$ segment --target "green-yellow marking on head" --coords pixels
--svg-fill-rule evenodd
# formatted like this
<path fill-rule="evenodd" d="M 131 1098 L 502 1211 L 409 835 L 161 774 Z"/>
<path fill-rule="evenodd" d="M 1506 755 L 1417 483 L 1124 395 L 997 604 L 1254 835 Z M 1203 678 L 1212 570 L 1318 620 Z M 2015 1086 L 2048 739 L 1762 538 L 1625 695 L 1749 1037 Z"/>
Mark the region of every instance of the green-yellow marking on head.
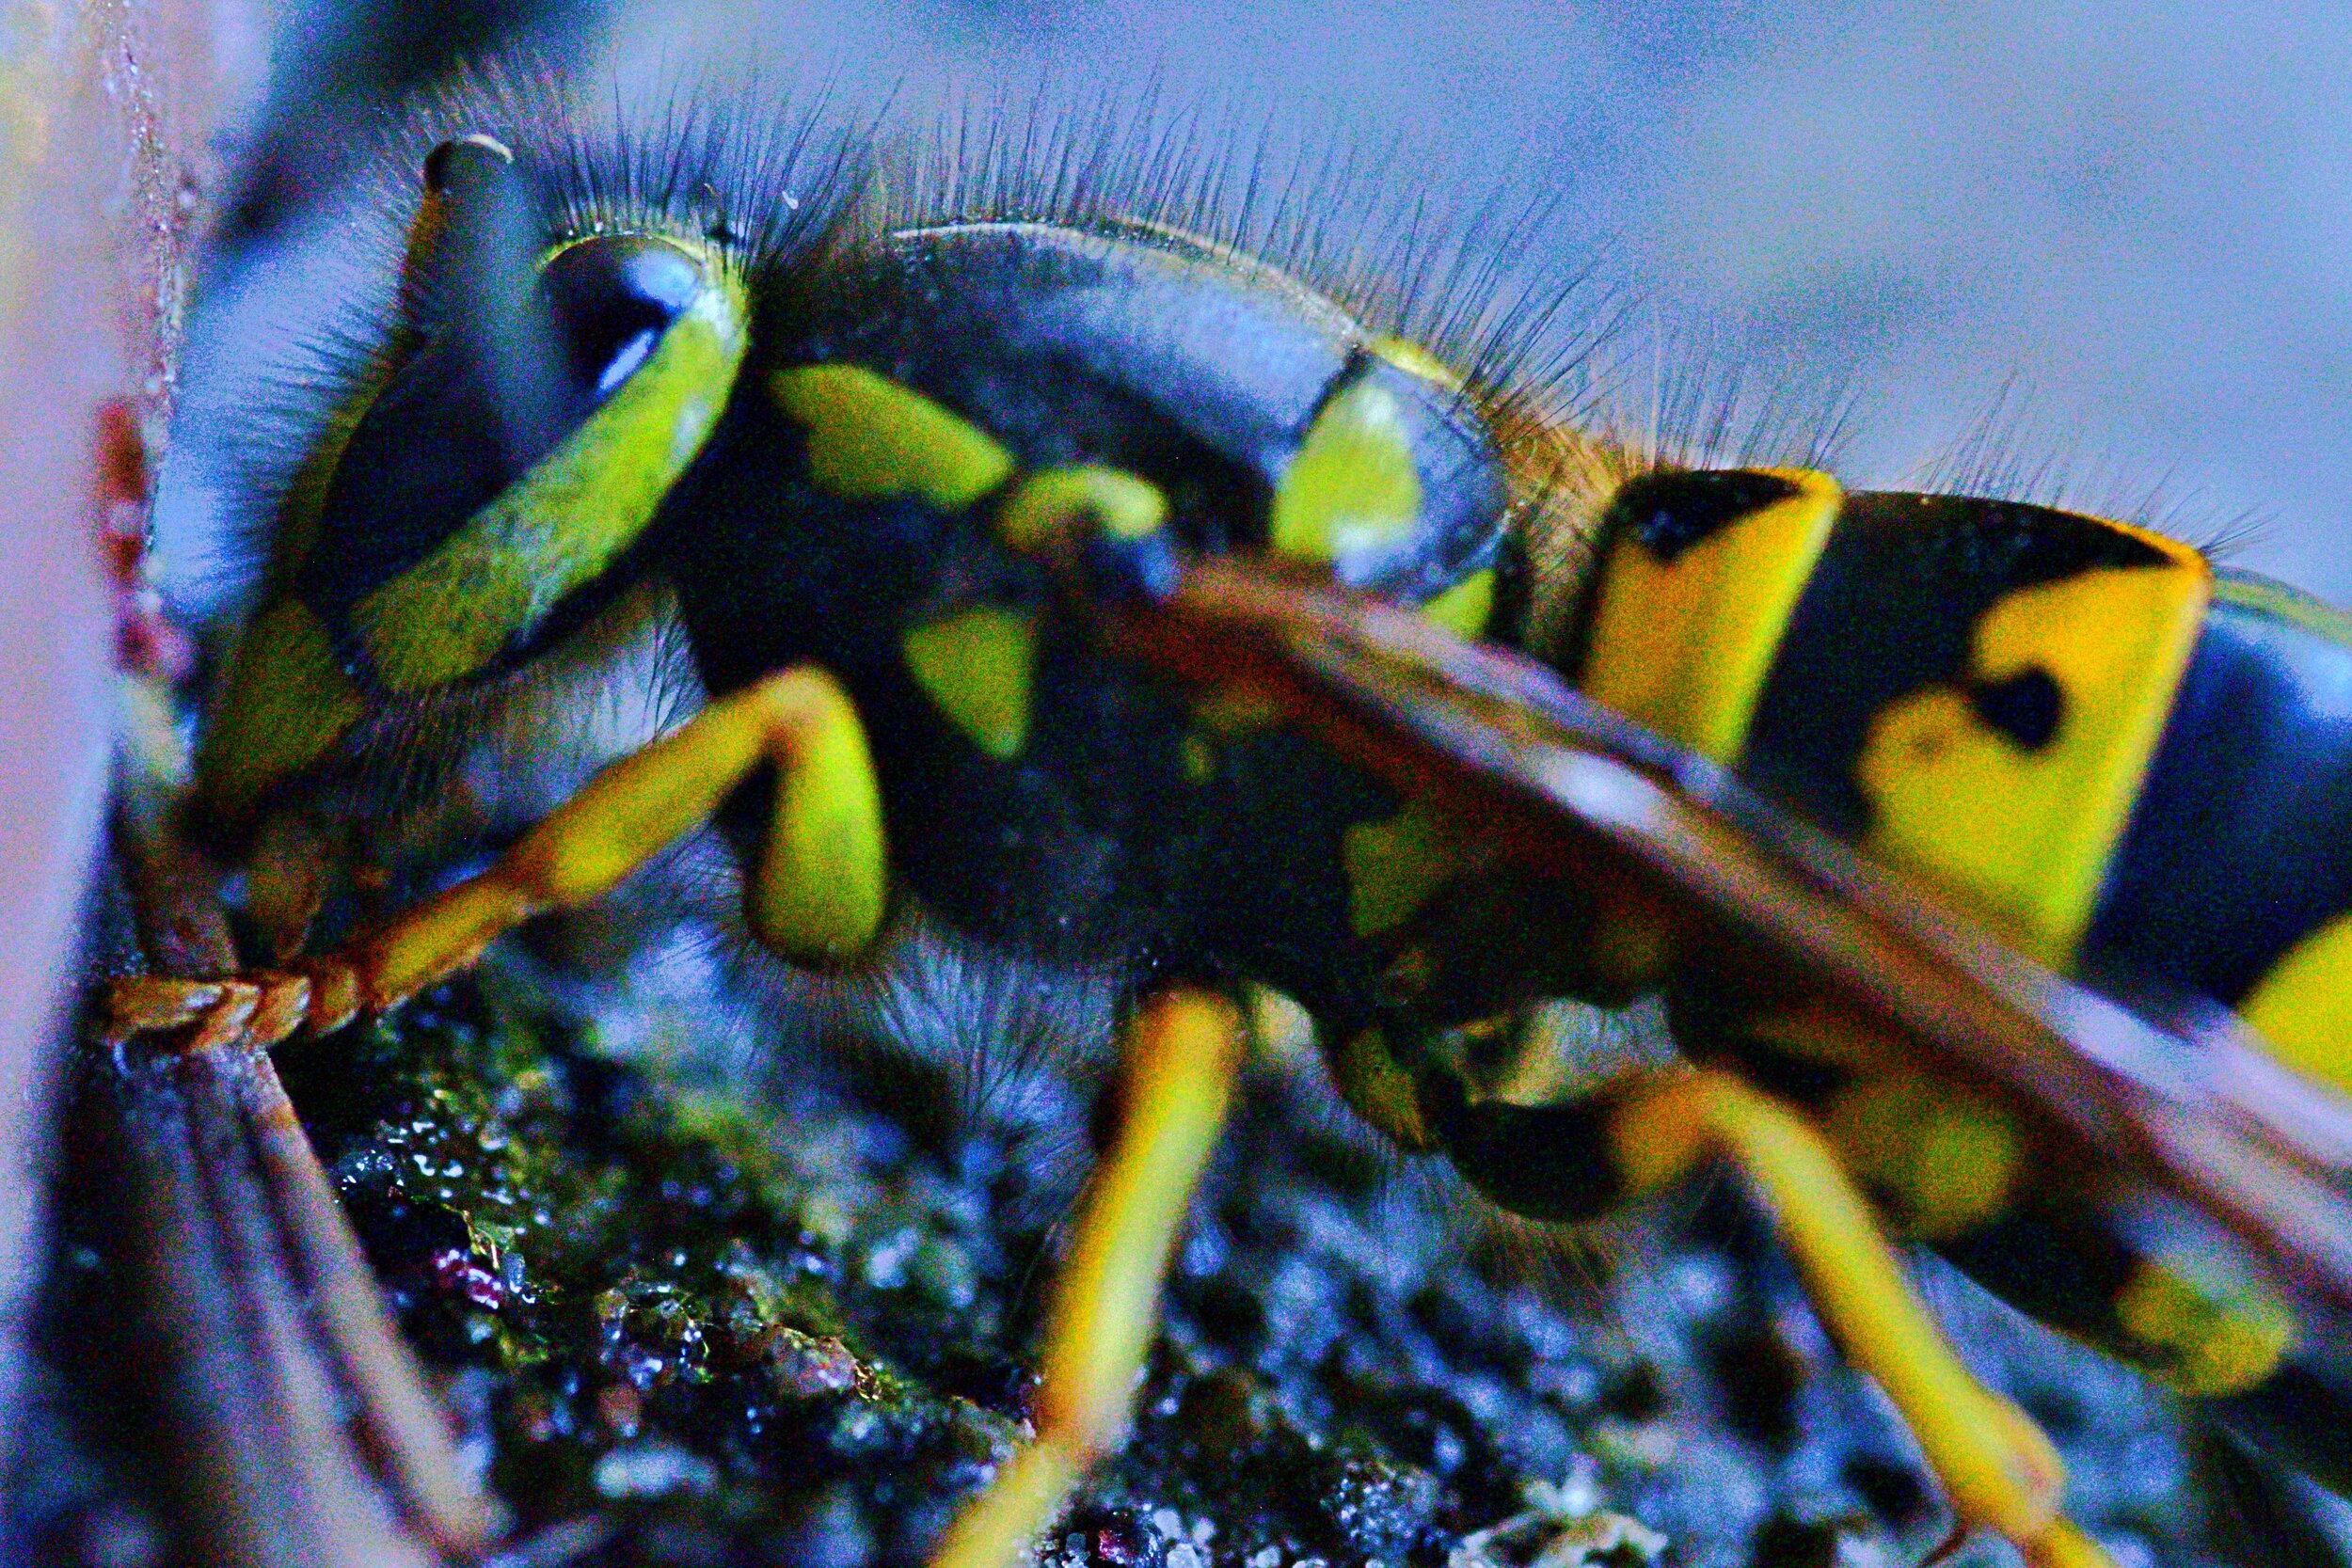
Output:
<path fill-rule="evenodd" d="M 985 432 L 925 395 L 860 366 L 839 364 L 793 367 L 771 372 L 768 388 L 780 409 L 804 429 L 810 481 L 829 494 L 851 499 L 915 496 L 945 511 L 964 509 L 1004 482 L 1013 470 L 1013 457 Z"/>
<path fill-rule="evenodd" d="M 199 789 L 208 810 L 231 825 L 245 825 L 263 791 L 320 758 L 365 712 L 362 695 L 337 662 L 326 629 L 314 611 L 298 599 L 282 598 L 265 607 L 249 624 L 234 654 L 224 697 L 213 708 L 198 754 Z"/>
<path fill-rule="evenodd" d="M 1360 378 L 1332 398 L 1317 415 L 1275 495 L 1268 544 L 1278 553 L 1307 560 L 1332 560 L 1378 550 L 1414 525 L 1423 498 L 1405 416 L 1394 391 L 1375 381 Z"/>
<path fill-rule="evenodd" d="M 1443 629 L 1466 640 L 1483 636 L 1492 614 L 1496 575 L 1491 567 L 1473 573 L 1421 607 L 1422 617 Z"/>
<path fill-rule="evenodd" d="M 1010 549 L 1035 554 L 1059 533 L 1090 527 L 1108 538 L 1130 541 L 1147 537 L 1164 525 L 1168 512 L 1167 498 L 1159 488 L 1136 474 L 1104 466 L 1084 465 L 1038 471 L 1025 479 L 1007 499 L 998 516 L 997 534 Z"/>
<path fill-rule="evenodd" d="M 1386 821 L 1352 824 L 1343 834 L 1343 853 L 1348 882 L 1351 927 L 1358 936 L 1374 936 L 1403 925 L 1463 868 L 1454 828 L 1433 807 L 1415 801 Z"/>
<path fill-rule="evenodd" d="M 909 673 L 956 727 L 988 755 L 1006 761 L 1019 754 L 1026 740 L 1030 720 L 1037 620 L 1035 613 L 982 605 L 905 632 L 900 642 Z"/>
<path fill-rule="evenodd" d="M 666 330 L 653 352 L 566 439 L 415 566 L 373 591 L 354 608 L 352 619 L 378 680 L 392 691 L 428 690 L 478 673 L 543 621 L 562 599 L 598 576 L 641 535 L 667 493 L 702 448 L 724 406 L 747 341 L 746 303 L 739 284 L 710 262 L 704 290 Z"/>
<path fill-rule="evenodd" d="M 1373 355 L 1406 372 L 1454 392 L 1463 391 L 1465 381 L 1461 374 L 1422 345 L 1401 338 L 1386 336 L 1371 340 L 1366 346 Z"/>

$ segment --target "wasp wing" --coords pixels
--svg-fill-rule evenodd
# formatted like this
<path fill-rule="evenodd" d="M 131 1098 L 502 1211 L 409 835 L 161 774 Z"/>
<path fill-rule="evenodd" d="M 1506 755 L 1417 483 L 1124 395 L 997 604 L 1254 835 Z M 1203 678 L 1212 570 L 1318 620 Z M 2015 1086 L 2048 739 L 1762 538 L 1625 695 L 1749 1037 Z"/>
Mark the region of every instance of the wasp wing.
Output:
<path fill-rule="evenodd" d="M 1665 911 L 1682 950 L 1738 978 L 1785 985 L 1788 976 L 1898 1032 L 1939 1067 L 2006 1088 L 2119 1174 L 2184 1201 L 2225 1227 L 2302 1295 L 2352 1321 L 2352 1105 L 2276 1064 L 2252 1033 L 2214 1005 L 2129 1006 L 2028 959 L 1975 921 L 1755 794 L 1722 768 L 1598 705 L 1524 656 L 1453 638 L 1413 611 L 1333 589 L 1326 579 L 1264 563 L 1222 557 L 1191 564 L 1165 599 L 1120 612 L 1114 635 L 1123 651 L 1189 680 L 1250 690 L 1277 701 L 1304 730 L 1402 789 L 1438 800 L 1534 869 L 1566 878 L 1610 878 L 1638 888 Z"/>

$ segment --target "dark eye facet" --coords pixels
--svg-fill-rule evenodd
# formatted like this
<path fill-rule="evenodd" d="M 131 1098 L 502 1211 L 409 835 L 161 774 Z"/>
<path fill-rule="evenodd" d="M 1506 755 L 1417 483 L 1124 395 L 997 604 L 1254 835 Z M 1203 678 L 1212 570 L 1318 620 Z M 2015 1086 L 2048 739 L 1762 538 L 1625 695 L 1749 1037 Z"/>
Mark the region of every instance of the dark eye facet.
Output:
<path fill-rule="evenodd" d="M 542 272 L 539 288 L 563 353 L 574 395 L 591 405 L 609 396 L 651 352 L 669 325 L 689 307 L 705 283 L 702 268 L 676 245 L 639 235 L 587 240 L 560 252 Z"/>
<path fill-rule="evenodd" d="M 440 330 L 394 372 L 350 436 L 321 505 L 320 531 L 338 546 L 309 558 L 298 591 L 329 626 L 342 626 L 359 600 L 415 565 L 575 432 L 656 350 L 663 334 L 707 286 L 703 269 L 686 251 L 655 238 L 602 235 L 569 246 L 518 288 L 501 287 L 506 275 L 483 268 L 468 275 Z"/>

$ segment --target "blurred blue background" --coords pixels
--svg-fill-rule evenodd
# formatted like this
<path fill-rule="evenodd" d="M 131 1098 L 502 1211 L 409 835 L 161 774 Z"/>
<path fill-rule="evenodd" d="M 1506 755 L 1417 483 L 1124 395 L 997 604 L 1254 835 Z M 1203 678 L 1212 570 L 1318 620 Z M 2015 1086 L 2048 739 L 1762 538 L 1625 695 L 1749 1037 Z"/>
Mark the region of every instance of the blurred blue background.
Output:
<path fill-rule="evenodd" d="M 1327 242 L 1378 262 L 1403 241 L 1395 211 L 1427 203 L 1426 228 L 1473 227 L 1479 214 L 1541 214 L 1500 260 L 1514 290 L 1540 302 L 1584 277 L 1549 330 L 1567 345 L 1610 324 L 1590 370 L 1629 424 L 1685 431 L 1718 415 L 1799 436 L 1836 425 L 1836 464 L 1849 483 L 1959 484 L 2069 502 L 2152 522 L 2200 543 L 2230 535 L 2226 557 L 2352 604 L 2352 7 L 2094 0 L 1907 0 L 1892 5 L 1689 5 L 1612 0 L 622 0 L 609 27 L 582 34 L 576 19 L 598 0 L 532 0 L 519 8 L 458 5 L 457 49 L 504 16 L 538 16 L 574 57 L 642 83 L 691 78 L 706 63 L 757 59 L 786 92 L 825 92 L 850 113 L 882 115 L 913 145 L 974 103 L 1026 118 L 1031 103 L 1108 104 L 1192 127 L 1203 146 L 1279 178 L 1352 153 L 1374 189 L 1332 203 Z M 300 335 L 292 261 L 218 291 L 189 356 L 196 399 L 256 400 L 246 370 Z M 310 17 L 365 14 L 361 6 L 310 8 Z"/>
<path fill-rule="evenodd" d="M 1746 388 L 1820 403 L 1851 396 L 1841 467 L 1867 483 L 1988 477 L 2150 516 L 2194 538 L 2252 526 L 2229 557 L 2352 603 L 2352 6 L 2093 0 L 1911 0 L 1891 4 L 1673 6 L 1643 0 L 783 0 L 763 6 L 677 0 L 635 8 L 614 36 L 631 70 L 658 69 L 713 48 L 750 45 L 860 95 L 888 91 L 910 124 L 959 95 L 1014 97 L 1040 79 L 1201 111 L 1280 150 L 1343 143 L 1382 161 L 1395 189 L 1550 191 L 1562 198 L 1540 269 L 1598 271 L 1626 310 L 1610 357 L 1662 370 L 1617 376 L 1622 397 L 1736 364 Z"/>

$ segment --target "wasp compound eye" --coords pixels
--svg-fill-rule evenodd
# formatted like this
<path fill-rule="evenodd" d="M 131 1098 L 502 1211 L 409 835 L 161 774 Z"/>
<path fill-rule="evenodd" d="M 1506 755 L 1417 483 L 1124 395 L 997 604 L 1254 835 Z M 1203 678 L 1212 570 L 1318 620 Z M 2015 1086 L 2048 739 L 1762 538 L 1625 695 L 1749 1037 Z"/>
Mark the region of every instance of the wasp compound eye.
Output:
<path fill-rule="evenodd" d="M 310 550 L 288 582 L 349 676 L 392 692 L 418 691 L 494 673 L 598 601 L 594 590 L 610 565 L 633 543 L 709 433 L 726 401 L 746 340 L 742 295 L 730 275 L 685 246 L 650 236 L 603 235 L 564 245 L 511 289 L 501 284 L 529 259 L 477 268 L 445 322 L 386 374 L 381 389 L 357 420 L 324 492 L 315 533 L 332 546 Z"/>
<path fill-rule="evenodd" d="M 706 284 L 705 269 L 675 245 L 650 237 L 626 236 L 589 240 L 564 249 L 547 264 L 539 284 L 574 394 L 590 404 L 600 403 L 650 356 L 663 332 L 690 307 Z"/>

